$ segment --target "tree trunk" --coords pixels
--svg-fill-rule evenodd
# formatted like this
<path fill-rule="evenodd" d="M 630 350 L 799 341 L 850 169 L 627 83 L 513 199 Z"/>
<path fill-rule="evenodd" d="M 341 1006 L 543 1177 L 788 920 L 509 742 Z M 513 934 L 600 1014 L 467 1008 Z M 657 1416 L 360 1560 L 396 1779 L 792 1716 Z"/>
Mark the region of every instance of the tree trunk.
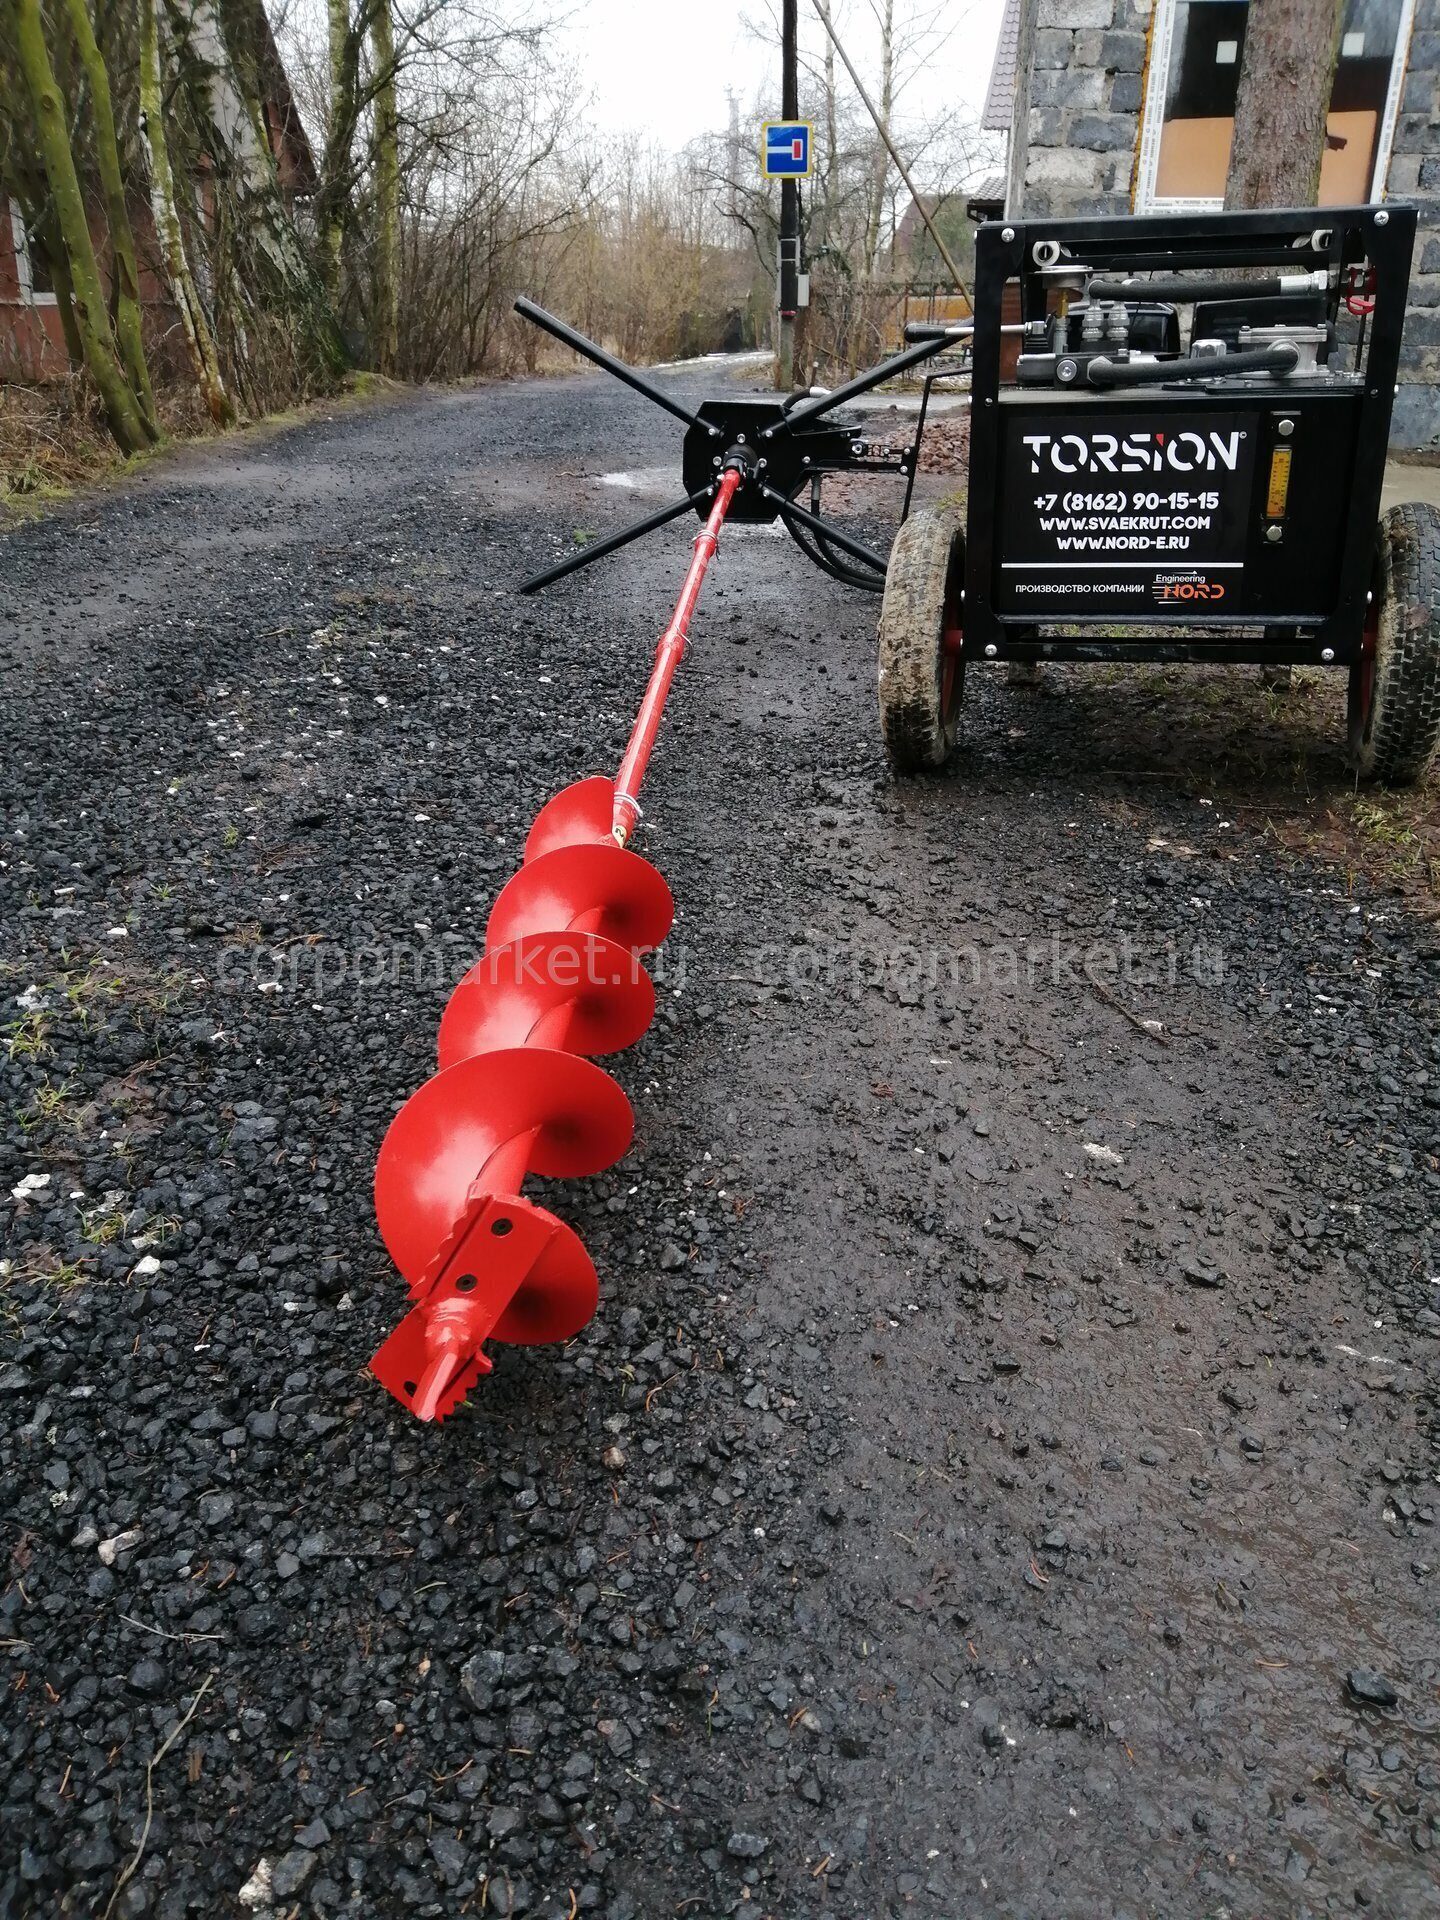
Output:
<path fill-rule="evenodd" d="M 348 364 L 343 339 L 321 283 L 304 250 L 280 191 L 273 154 L 234 70 L 215 0 L 166 0 L 176 65 L 200 126 L 201 145 L 213 160 L 217 193 L 227 196 L 234 221 L 237 245 L 245 250 L 245 271 L 261 276 L 265 284 L 251 286 L 272 320 L 286 329 L 301 361 L 312 374 L 331 380 Z"/>
<path fill-rule="evenodd" d="M 327 0 L 328 47 L 331 113 L 324 160 L 324 181 L 317 205 L 317 223 L 323 269 L 332 301 L 339 298 L 341 258 L 345 224 L 344 208 L 347 197 L 358 75 L 355 39 L 351 32 L 348 0 Z"/>
<path fill-rule="evenodd" d="M 69 360 L 72 368 L 77 370 L 84 366 L 84 348 L 75 313 L 74 289 L 59 233 L 53 220 L 42 228 L 42 243 L 45 247 Z"/>
<path fill-rule="evenodd" d="M 112 434 L 126 455 L 142 451 L 153 439 L 120 366 L 62 105 L 45 39 L 39 0 L 11 0 L 18 55 L 36 122 L 40 149 L 73 290 L 73 309 L 86 367 L 100 393 Z"/>
<path fill-rule="evenodd" d="M 91 90 L 96 159 L 105 202 L 114 266 L 114 324 L 123 368 L 151 438 L 160 439 L 159 423 L 143 346 L 137 258 L 120 166 L 108 72 L 96 40 L 86 0 L 67 0 L 67 10 L 78 53 Z"/>
<path fill-rule="evenodd" d="M 157 0 L 139 0 L 139 93 L 141 126 L 149 169 L 152 217 L 172 299 L 178 314 L 198 386 L 212 419 L 221 426 L 233 424 L 236 411 L 226 390 L 210 325 L 187 258 L 164 125 Z"/>
<path fill-rule="evenodd" d="M 400 175 L 396 68 L 390 0 L 376 0 L 372 28 L 372 49 L 375 71 L 376 270 L 375 285 L 377 363 L 382 373 L 394 374 L 399 355 Z"/>
<path fill-rule="evenodd" d="M 262 98 L 261 61 L 262 38 L 269 31 L 262 0 L 215 0 L 215 8 L 228 60 L 229 80 L 244 103 L 257 139 L 270 152 L 265 110 Z"/>
<path fill-rule="evenodd" d="M 1307 207 L 1317 204 L 1329 104 L 1336 64 L 1344 0 L 1253 0 L 1248 9 L 1225 198 L 1226 207 L 1241 209 Z"/>
<path fill-rule="evenodd" d="M 839 184 L 840 172 L 837 87 L 834 44 L 827 33 L 825 40 L 824 59 L 824 98 L 826 141 L 826 153 L 824 169 L 824 205 L 821 239 L 828 245 L 838 228 Z"/>

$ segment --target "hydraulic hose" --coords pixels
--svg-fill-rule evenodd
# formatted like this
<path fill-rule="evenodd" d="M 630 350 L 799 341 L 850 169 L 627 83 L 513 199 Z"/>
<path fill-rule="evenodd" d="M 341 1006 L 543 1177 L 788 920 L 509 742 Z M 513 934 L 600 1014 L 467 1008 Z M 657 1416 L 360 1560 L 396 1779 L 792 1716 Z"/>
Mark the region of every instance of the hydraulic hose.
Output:
<path fill-rule="evenodd" d="M 1289 343 L 1278 343 L 1267 347 L 1231 353 L 1155 361 L 1125 362 L 1098 357 L 1088 362 L 1087 376 L 1090 385 L 1102 388 L 1117 388 L 1147 386 L 1220 378 L 1242 373 L 1263 372 L 1281 375 L 1294 371 L 1300 357 L 1296 348 Z"/>

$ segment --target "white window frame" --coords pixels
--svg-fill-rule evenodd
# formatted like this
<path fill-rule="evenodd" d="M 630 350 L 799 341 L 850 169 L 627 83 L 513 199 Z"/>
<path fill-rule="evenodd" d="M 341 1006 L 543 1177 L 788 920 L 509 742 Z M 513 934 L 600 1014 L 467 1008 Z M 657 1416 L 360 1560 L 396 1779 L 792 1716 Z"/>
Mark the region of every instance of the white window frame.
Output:
<path fill-rule="evenodd" d="M 12 198 L 8 203 L 13 246 L 21 304 L 36 307 L 56 306 L 58 302 L 55 292 L 36 291 L 33 282 L 33 265 L 24 218 L 18 203 Z"/>
<path fill-rule="evenodd" d="M 1221 211 L 1224 205 L 1222 198 L 1159 197 L 1156 190 L 1177 0 L 1155 0 L 1148 71 L 1143 105 L 1136 180 L 1135 211 L 1139 213 L 1184 213 Z M 1395 130 L 1407 67 L 1415 0 L 1402 0 L 1390 80 L 1379 132 L 1375 169 L 1370 185 L 1370 200 L 1383 200 Z"/>

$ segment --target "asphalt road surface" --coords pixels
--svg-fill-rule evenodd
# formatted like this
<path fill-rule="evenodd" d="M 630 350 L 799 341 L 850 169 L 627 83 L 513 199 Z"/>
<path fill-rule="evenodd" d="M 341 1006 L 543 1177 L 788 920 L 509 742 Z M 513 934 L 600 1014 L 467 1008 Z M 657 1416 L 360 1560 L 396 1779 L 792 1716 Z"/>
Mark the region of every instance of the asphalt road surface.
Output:
<path fill-rule="evenodd" d="M 0 1050 L 0 1512 L 3 1516 L 0 1910 L 22 1916 L 350 1915 L 1132 1917 L 1435 1913 L 1440 1784 L 1435 1482 L 1440 1074 L 1434 938 L 1361 880 L 1297 865 L 1125 745 L 1142 696 L 1123 681 L 1052 672 L 1037 692 L 976 671 L 954 771 L 912 786 L 886 776 L 874 707 L 873 601 L 829 582 L 768 530 L 727 534 L 655 762 L 640 842 L 679 900 L 652 1032 L 613 1065 L 637 1107 L 636 1147 L 609 1176 L 545 1188 L 600 1267 L 601 1313 L 566 1350 L 512 1350 L 443 1429 L 419 1427 L 364 1372 L 403 1299 L 373 1228 L 370 1170 L 390 1115 L 431 1069 L 437 1019 L 540 803 L 568 780 L 613 766 L 687 551 L 679 526 L 532 603 L 515 579 L 673 493 L 679 430 L 600 376 L 405 400 L 159 463 L 135 483 L 0 539 L 5 1047 Z"/>

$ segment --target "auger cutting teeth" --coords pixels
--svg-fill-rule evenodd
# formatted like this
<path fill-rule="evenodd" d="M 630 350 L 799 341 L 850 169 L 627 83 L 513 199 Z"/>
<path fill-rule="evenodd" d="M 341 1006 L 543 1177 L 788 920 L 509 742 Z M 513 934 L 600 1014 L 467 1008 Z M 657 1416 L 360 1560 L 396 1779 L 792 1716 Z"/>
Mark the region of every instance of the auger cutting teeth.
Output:
<path fill-rule="evenodd" d="M 388 1250 L 408 1283 L 414 1308 L 371 1360 L 377 1379 L 422 1419 L 443 1418 L 491 1365 L 482 1347 L 487 1339 L 534 1344 L 568 1339 L 590 1320 L 598 1297 L 594 1267 L 573 1230 L 519 1193 L 526 1174 L 578 1178 L 604 1170 L 627 1151 L 634 1127 L 629 1101 L 612 1077 L 577 1054 L 521 1045 L 465 1057 L 423 1084 L 394 1118 L 381 1149 L 374 1181 L 377 1219 Z"/>
<path fill-rule="evenodd" d="M 594 1266 L 575 1232 L 547 1211 L 518 1196 L 482 1195 L 466 1204 L 420 1288 L 421 1299 L 378 1350 L 370 1367 L 385 1388 L 422 1419 L 441 1420 L 460 1403 L 476 1380 L 493 1369 L 482 1343 L 488 1338 L 514 1343 L 539 1344 L 568 1340 L 591 1320 L 599 1297 Z"/>
<path fill-rule="evenodd" d="M 516 1196 L 527 1172 L 552 1177 L 583 1177 L 603 1171 L 628 1150 L 634 1119 L 624 1090 L 602 1069 L 570 1052 L 519 1046 L 466 1058 L 427 1080 L 396 1114 L 380 1150 L 375 1182 L 376 1216 L 387 1248 L 414 1293 L 430 1280 L 437 1250 L 448 1241 L 467 1206 L 480 1193 Z"/>

